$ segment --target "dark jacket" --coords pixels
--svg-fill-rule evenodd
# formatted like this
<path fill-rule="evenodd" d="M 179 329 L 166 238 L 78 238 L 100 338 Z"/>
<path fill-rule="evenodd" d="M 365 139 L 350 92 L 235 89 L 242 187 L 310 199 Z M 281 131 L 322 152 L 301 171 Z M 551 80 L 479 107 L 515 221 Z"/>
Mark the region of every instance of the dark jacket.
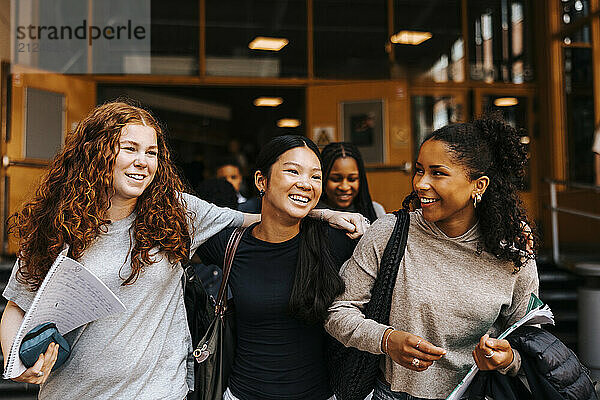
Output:
<path fill-rule="evenodd" d="M 469 388 L 468 400 L 479 400 L 487 397 L 496 400 L 519 400 L 523 399 L 544 400 L 598 400 L 593 384 L 586 369 L 582 366 L 574 352 L 569 349 L 557 338 L 545 330 L 531 326 L 524 326 L 519 328 L 507 338 L 513 348 L 519 351 L 521 358 L 521 368 L 518 374 L 524 374 L 529 390 L 523 384 L 518 377 L 506 376 L 494 371 L 490 372 L 479 371 Z"/>

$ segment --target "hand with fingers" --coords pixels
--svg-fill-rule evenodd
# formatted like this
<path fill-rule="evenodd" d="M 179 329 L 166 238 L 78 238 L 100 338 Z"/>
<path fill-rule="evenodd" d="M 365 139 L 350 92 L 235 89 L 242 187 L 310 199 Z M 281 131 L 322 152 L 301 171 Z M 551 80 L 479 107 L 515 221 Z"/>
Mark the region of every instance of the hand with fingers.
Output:
<path fill-rule="evenodd" d="M 18 382 L 31 383 L 40 385 L 46 382 L 57 359 L 59 348 L 59 344 L 52 343 L 47 347 L 46 353 L 40 354 L 40 355 L 37 361 L 33 366 L 29 368 L 19 376 L 11 379 Z"/>
<path fill-rule="evenodd" d="M 383 349 L 394 362 L 414 371 L 420 372 L 424 371 L 432 365 L 436 361 L 446 354 L 446 350 L 436 346 L 418 336 L 402 331 L 389 329 L 385 333 L 383 339 Z"/>
<path fill-rule="evenodd" d="M 322 218 L 328 222 L 334 228 L 346 230 L 348 236 L 352 239 L 356 239 L 361 237 L 370 225 L 370 221 L 361 214 L 359 213 L 336 211 L 323 209 L 318 211 L 322 212 Z"/>
<path fill-rule="evenodd" d="M 508 340 L 500 340 L 491 338 L 486 333 L 480 340 L 473 351 L 473 357 L 479 369 L 484 371 L 487 370 L 495 370 L 505 368 L 511 364 L 513 360 L 514 354 Z"/>

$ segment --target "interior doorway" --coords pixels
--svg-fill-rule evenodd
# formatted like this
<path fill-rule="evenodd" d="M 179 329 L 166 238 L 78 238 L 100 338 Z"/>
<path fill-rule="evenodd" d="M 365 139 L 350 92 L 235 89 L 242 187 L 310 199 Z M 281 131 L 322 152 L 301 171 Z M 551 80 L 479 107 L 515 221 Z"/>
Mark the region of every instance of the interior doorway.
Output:
<path fill-rule="evenodd" d="M 242 87 L 131 85 L 117 85 L 99 84 L 97 91 L 98 104 L 117 99 L 130 99 L 151 110 L 166 129 L 174 159 L 192 189 L 196 187 L 201 181 L 214 175 L 215 166 L 224 158 L 235 158 L 241 165 L 245 183 L 240 190 L 244 196 L 253 196 L 254 186 L 249 179 L 253 173 L 254 161 L 261 147 L 273 137 L 284 134 L 294 134 L 305 135 L 306 129 L 305 106 L 305 89 L 300 87 Z M 270 99 L 271 106 L 255 105 L 260 98 Z"/>

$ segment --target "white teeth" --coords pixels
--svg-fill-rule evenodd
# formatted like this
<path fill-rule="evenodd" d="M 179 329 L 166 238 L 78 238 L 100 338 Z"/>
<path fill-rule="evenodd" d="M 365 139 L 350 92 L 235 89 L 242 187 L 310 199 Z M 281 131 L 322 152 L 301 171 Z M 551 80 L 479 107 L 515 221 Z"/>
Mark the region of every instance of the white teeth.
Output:
<path fill-rule="evenodd" d="M 136 180 L 143 180 L 145 176 L 140 174 L 125 174 L 129 177 Z"/>
<path fill-rule="evenodd" d="M 427 204 L 432 203 L 438 200 L 439 199 L 432 199 L 424 198 L 420 198 L 421 203 Z"/>
<path fill-rule="evenodd" d="M 300 202 L 304 204 L 308 203 L 310 199 L 299 195 L 289 195 L 289 196 L 292 200 Z"/>

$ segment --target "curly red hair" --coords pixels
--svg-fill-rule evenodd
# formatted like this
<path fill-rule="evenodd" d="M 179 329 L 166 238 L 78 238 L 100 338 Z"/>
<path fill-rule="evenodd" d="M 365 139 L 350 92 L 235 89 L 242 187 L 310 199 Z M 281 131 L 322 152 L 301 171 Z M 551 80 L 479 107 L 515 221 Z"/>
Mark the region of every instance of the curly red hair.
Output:
<path fill-rule="evenodd" d="M 158 166 L 154 179 L 138 199 L 135 207 L 136 217 L 133 228 L 135 242 L 131 251 L 131 273 L 123 279 L 123 285 L 133 284 L 143 270 L 143 266 L 152 264 L 150 250 L 155 248 L 165 253 L 172 264 L 188 260 L 190 238 L 185 207 L 181 194 L 185 188 L 172 162 L 162 129 L 157 121 L 148 111 L 132 105 L 120 102 L 112 102 L 97 107 L 78 124 L 74 132 L 67 137 L 64 148 L 54 159 L 36 191 L 34 198 L 25 204 L 22 210 L 11 216 L 9 223 L 10 231 L 16 233 L 19 240 L 17 281 L 28 284 L 34 290 L 38 289 L 52 264 L 66 243 L 70 246 L 70 256 L 78 260 L 109 222 L 105 217 L 113 192 L 113 170 L 119 149 L 119 141 L 122 129 L 127 125 L 142 125 L 151 127 L 156 131 L 158 148 Z"/>

